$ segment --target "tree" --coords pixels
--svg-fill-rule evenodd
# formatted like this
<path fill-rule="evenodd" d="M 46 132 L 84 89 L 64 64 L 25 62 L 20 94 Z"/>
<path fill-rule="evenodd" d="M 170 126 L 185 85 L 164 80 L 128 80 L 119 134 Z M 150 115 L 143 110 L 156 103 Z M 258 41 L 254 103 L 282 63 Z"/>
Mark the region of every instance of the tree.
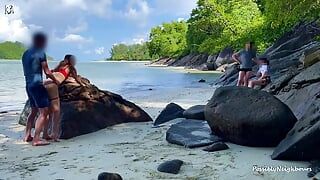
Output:
<path fill-rule="evenodd" d="M 182 54 L 185 50 L 187 46 L 186 37 L 187 29 L 187 25 L 185 21 L 181 21 L 179 22 L 175 21 L 170 23 L 165 23 L 160 26 L 151 29 L 150 37 L 150 41 L 148 42 L 148 46 L 150 54 L 153 58 L 158 56 L 163 57 L 176 57 Z"/>
<path fill-rule="evenodd" d="M 264 21 L 261 13 L 255 1 L 251 0 L 199 0 L 197 8 L 192 11 L 191 16 L 188 22 L 189 26 L 187 36 L 188 47 L 191 52 L 209 53 L 213 54 L 228 46 L 232 46 L 236 48 L 242 47 L 245 41 L 252 40 L 256 40 L 254 32 L 262 26 Z"/>
<path fill-rule="evenodd" d="M 146 43 L 142 43 L 144 44 L 132 44 L 134 45 L 118 44 L 113 46 L 110 51 L 111 56 L 110 59 L 113 60 L 149 60 L 151 59 Z"/>

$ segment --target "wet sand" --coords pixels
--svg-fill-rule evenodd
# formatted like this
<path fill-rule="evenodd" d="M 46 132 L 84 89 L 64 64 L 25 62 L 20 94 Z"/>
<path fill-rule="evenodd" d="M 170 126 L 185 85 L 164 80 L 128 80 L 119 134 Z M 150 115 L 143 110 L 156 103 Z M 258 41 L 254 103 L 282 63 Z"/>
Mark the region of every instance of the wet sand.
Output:
<path fill-rule="evenodd" d="M 225 151 L 210 153 L 201 150 L 203 148 L 189 149 L 168 143 L 165 139 L 165 133 L 171 124 L 158 128 L 152 128 L 152 123 L 135 123 L 123 124 L 107 128 L 97 132 L 68 140 L 63 140 L 59 143 L 54 143 L 45 147 L 33 147 L 29 144 L 22 141 L 24 127 L 17 124 L 18 112 L 8 112 L 0 115 L 0 179 L 72 179 L 82 179 L 86 180 L 97 179 L 98 174 L 102 172 L 113 172 L 118 173 L 125 179 L 133 180 L 154 179 L 221 179 L 225 180 L 232 179 L 281 179 L 294 180 L 307 179 L 307 172 L 252 172 L 253 165 L 264 166 L 269 165 L 275 167 L 280 165 L 288 167 L 292 166 L 307 167 L 307 162 L 272 161 L 270 157 L 273 148 L 253 148 L 240 146 L 228 143 L 230 149 Z M 167 103 L 174 102 L 186 108 L 199 104 L 205 104 L 212 95 L 215 88 L 185 88 L 180 90 L 174 89 L 165 92 L 156 90 L 149 94 L 134 93 L 128 94 L 124 97 L 138 104 L 154 118 L 155 118 Z M 173 175 L 157 172 L 157 166 L 165 160 L 179 159 L 185 162 L 179 174 Z"/>

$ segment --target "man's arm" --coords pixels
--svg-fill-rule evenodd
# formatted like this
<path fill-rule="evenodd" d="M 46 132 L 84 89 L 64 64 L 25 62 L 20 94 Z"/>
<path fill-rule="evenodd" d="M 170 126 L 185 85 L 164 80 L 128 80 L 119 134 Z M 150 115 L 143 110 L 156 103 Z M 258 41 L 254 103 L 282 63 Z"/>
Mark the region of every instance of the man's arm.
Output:
<path fill-rule="evenodd" d="M 43 70 L 47 77 L 53 80 L 54 83 L 59 84 L 59 83 L 55 77 L 53 75 L 48 66 L 47 61 L 42 61 L 41 64 Z"/>

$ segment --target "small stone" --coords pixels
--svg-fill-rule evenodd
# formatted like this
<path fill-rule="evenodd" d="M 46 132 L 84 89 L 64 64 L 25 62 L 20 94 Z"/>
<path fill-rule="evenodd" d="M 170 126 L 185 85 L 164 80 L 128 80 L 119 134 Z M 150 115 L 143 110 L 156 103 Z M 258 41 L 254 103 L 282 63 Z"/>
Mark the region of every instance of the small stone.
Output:
<path fill-rule="evenodd" d="M 216 143 L 215 143 L 203 149 L 204 151 L 211 152 L 220 151 L 225 150 L 230 148 L 224 143 L 222 142 L 218 142 Z"/>
<path fill-rule="evenodd" d="M 179 160 L 170 160 L 172 161 L 167 161 L 159 165 L 157 169 L 160 172 L 175 174 L 178 174 L 183 163 L 183 161 Z"/>
<path fill-rule="evenodd" d="M 100 173 L 98 177 L 98 180 L 122 180 L 122 177 L 118 174 L 114 173 L 102 172 L 104 173 Z"/>
<path fill-rule="evenodd" d="M 201 83 L 205 83 L 207 81 L 203 79 L 201 79 L 197 82 Z"/>

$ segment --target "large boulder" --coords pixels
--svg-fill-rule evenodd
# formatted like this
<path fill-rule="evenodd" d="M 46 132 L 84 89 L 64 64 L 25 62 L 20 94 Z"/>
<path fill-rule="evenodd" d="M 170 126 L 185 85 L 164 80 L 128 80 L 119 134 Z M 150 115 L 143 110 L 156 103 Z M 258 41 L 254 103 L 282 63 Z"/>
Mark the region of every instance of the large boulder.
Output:
<path fill-rule="evenodd" d="M 161 111 L 159 115 L 154 122 L 154 126 L 158 126 L 159 125 L 170 121 L 177 118 L 181 118 L 183 117 L 183 113 L 185 110 L 180 106 L 174 103 L 170 103 Z"/>
<path fill-rule="evenodd" d="M 124 99 L 119 95 L 106 91 L 102 91 L 92 84 L 86 79 L 82 77 L 82 81 L 86 86 L 81 86 L 72 78 L 70 78 L 60 86 L 59 91 L 61 103 L 61 133 L 60 138 L 65 139 L 97 131 L 110 126 L 122 123 L 137 122 L 145 122 L 152 121 L 150 116 L 138 106 Z M 27 102 L 26 106 L 21 114 L 19 122 L 21 124 L 25 124 L 28 115 L 30 111 L 30 109 Z"/>
<path fill-rule="evenodd" d="M 320 138 L 318 137 L 320 133 L 320 62 L 319 62 L 305 69 L 299 74 L 292 79 L 282 90 L 277 96 L 290 107 L 293 111 L 298 119 L 299 119 L 292 130 L 288 133 L 287 137 L 279 144 L 272 155 L 272 159 L 298 160 L 311 160 L 320 158 Z"/>
<path fill-rule="evenodd" d="M 266 147 L 275 146 L 282 140 L 298 120 L 296 118 L 287 105 L 286 105 L 272 95 L 266 92 L 242 87 L 222 87 L 217 89 L 205 109 L 205 117 L 212 131 L 219 136 L 227 140 L 236 144 L 248 146 Z"/>

